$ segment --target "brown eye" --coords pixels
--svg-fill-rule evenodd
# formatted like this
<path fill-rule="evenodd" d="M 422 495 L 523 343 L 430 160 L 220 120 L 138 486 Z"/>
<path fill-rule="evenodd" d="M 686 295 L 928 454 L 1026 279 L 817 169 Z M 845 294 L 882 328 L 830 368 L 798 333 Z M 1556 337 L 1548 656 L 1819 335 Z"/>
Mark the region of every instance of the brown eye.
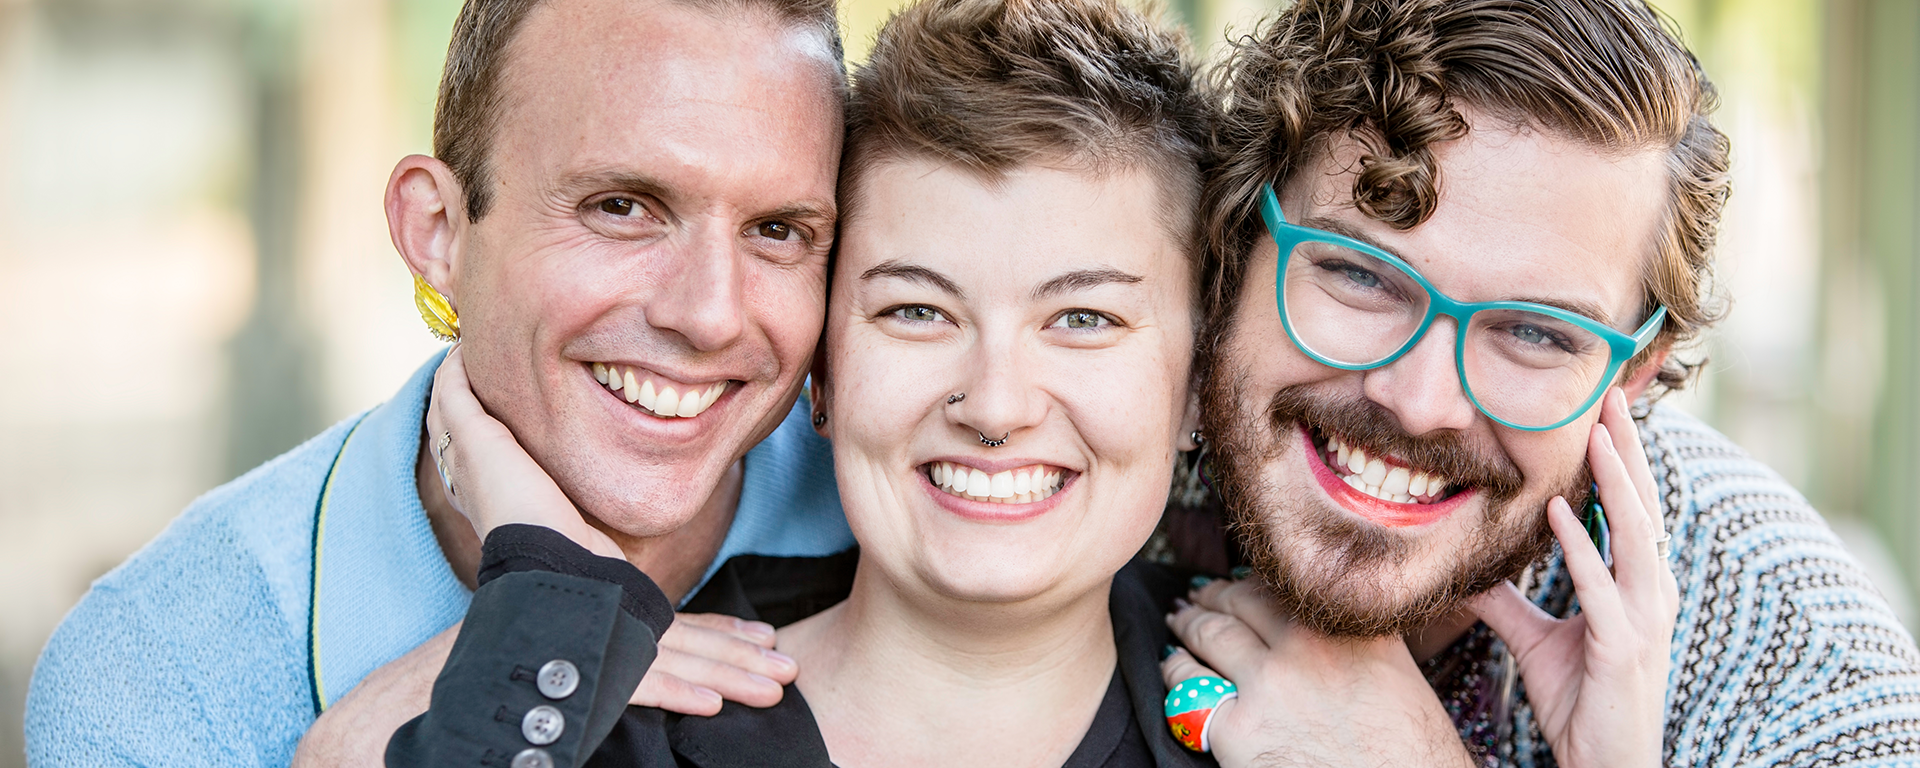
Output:
<path fill-rule="evenodd" d="M 777 241 L 786 241 L 791 239 L 796 235 L 792 227 L 786 224 L 778 222 L 769 222 L 758 225 L 755 230 L 760 236 Z"/>
<path fill-rule="evenodd" d="M 629 199 L 616 197 L 607 199 L 598 204 L 598 208 L 604 212 L 618 216 L 629 216 L 633 215 L 637 207 L 636 203 Z"/>

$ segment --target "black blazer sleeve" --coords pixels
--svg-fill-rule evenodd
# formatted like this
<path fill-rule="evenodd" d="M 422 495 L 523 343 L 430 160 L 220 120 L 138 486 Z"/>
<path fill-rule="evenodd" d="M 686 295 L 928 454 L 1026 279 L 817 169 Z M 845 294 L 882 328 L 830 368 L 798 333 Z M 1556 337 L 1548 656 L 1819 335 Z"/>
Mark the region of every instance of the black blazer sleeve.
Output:
<path fill-rule="evenodd" d="M 673 621 L 672 606 L 650 579 L 624 560 L 597 557 L 555 531 L 539 526 L 511 525 L 495 529 L 484 543 L 479 585 L 445 667 L 434 683 L 429 711 L 403 725 L 390 739 L 385 756 L 387 766 L 464 766 L 508 768 L 576 767 L 584 764 L 619 719 L 632 693 L 657 654 L 656 640 Z"/>

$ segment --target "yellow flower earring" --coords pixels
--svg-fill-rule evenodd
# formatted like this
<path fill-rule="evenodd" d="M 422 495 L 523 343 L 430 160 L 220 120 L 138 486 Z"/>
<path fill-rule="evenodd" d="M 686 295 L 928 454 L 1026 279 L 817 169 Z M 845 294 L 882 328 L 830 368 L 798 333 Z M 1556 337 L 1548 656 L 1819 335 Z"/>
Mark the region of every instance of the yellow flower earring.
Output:
<path fill-rule="evenodd" d="M 446 342 L 458 341 L 460 335 L 458 315 L 451 305 L 447 298 L 429 284 L 419 275 L 413 275 L 415 291 L 415 302 L 423 320 L 436 338 Z"/>

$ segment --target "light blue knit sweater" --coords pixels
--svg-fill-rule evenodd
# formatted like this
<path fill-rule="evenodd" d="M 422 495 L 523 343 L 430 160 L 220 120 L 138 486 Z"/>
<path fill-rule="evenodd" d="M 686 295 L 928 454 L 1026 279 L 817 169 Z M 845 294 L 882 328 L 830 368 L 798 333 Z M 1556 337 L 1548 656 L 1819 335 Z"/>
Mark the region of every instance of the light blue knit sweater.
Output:
<path fill-rule="evenodd" d="M 369 672 L 461 619 L 471 596 L 448 568 L 420 504 L 414 480 L 420 433 L 437 354 L 388 403 L 346 421 L 196 501 L 147 547 L 96 582 L 48 641 L 31 680 L 25 726 L 29 760 L 34 766 L 285 766 L 321 703 L 332 704 Z M 715 565 L 736 554 L 826 555 L 853 545 L 835 493 L 830 447 L 811 430 L 804 408 L 796 407 L 774 434 L 747 455 L 740 508 Z M 328 489 L 325 519 L 318 520 L 323 487 Z"/>

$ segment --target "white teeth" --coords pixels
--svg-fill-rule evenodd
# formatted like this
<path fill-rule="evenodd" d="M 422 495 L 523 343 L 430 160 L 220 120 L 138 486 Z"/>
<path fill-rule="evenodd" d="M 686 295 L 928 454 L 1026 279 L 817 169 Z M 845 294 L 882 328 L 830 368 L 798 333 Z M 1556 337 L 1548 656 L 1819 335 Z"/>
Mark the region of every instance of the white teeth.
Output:
<path fill-rule="evenodd" d="M 996 498 L 1010 498 L 1015 496 L 1013 472 L 1007 471 L 992 475 L 991 480 L 992 495 Z"/>
<path fill-rule="evenodd" d="M 1327 461 L 1337 472 L 1343 482 L 1355 489 L 1386 501 L 1403 504 L 1418 503 L 1431 503 L 1446 494 L 1446 480 L 1440 476 L 1399 466 L 1390 465 L 1381 459 L 1369 457 L 1364 449 L 1348 445 L 1338 438 L 1329 436 L 1326 443 Z"/>
<path fill-rule="evenodd" d="M 1393 496 L 1409 496 L 1408 492 L 1410 480 L 1410 471 L 1403 467 L 1395 467 L 1387 472 L 1385 479 L 1380 484 L 1382 491 Z"/>
<path fill-rule="evenodd" d="M 927 474 L 932 483 L 944 491 L 976 501 L 1021 504 L 1037 502 L 1046 499 L 1062 487 L 1063 472 L 1038 465 L 1000 472 L 990 475 L 981 470 L 949 462 L 935 462 L 928 466 Z"/>
<path fill-rule="evenodd" d="M 622 370 L 619 366 L 600 363 L 593 363 L 594 379 L 629 402 L 660 418 L 690 418 L 698 416 L 713 405 L 726 391 L 728 382 L 722 381 L 696 389 L 689 387 L 683 392 L 670 385 L 657 386 L 652 378 L 643 373 L 636 377 L 635 369 Z"/>
<path fill-rule="evenodd" d="M 1375 486 L 1381 485 L 1387 474 L 1387 465 L 1379 459 L 1371 459 L 1366 462 L 1363 471 L 1359 473 L 1366 485 Z"/>

